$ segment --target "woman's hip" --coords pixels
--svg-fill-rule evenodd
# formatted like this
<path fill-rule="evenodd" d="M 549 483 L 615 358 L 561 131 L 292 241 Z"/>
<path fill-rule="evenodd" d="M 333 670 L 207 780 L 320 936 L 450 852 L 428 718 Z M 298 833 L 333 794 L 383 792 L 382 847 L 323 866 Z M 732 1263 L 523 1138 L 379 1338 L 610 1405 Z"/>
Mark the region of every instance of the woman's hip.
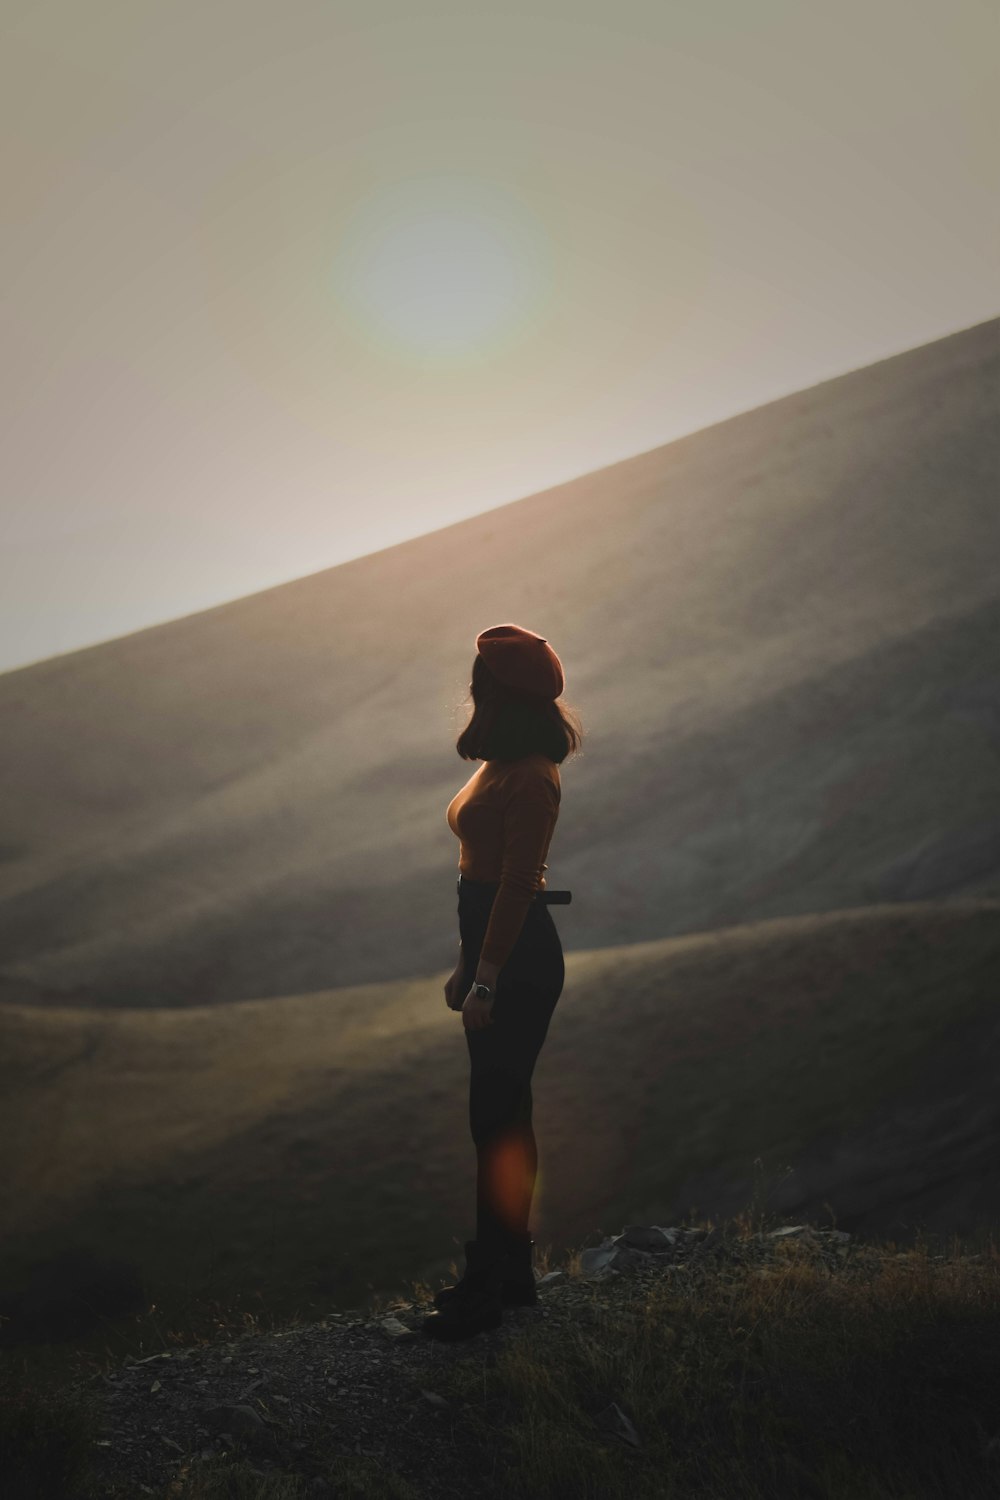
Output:
<path fill-rule="evenodd" d="M 496 1003 L 512 1004 L 522 994 L 526 1004 L 538 1003 L 540 996 L 554 1004 L 562 990 L 565 974 L 564 956 L 559 934 L 548 905 L 537 899 L 529 906 L 515 942 L 498 975 Z M 497 886 L 478 885 L 463 878 L 459 885 L 459 922 L 465 978 L 471 987 L 488 927 Z"/>
<path fill-rule="evenodd" d="M 457 910 L 460 928 L 473 934 L 480 929 L 484 931 L 488 924 L 494 903 L 499 890 L 499 883 L 486 883 L 472 882 L 461 876 L 458 885 L 458 897 Z M 539 931 L 546 926 L 555 933 L 555 927 L 548 898 L 557 904 L 570 896 L 570 892 L 550 892 L 543 889 L 538 891 L 528 906 L 525 919 L 525 930 L 530 930 L 532 925 Z"/>
<path fill-rule="evenodd" d="M 533 904 L 526 913 L 520 930 L 501 972 L 506 968 L 517 969 L 526 964 L 562 962 L 562 945 L 555 923 L 547 907 Z M 474 953 L 476 963 L 489 926 L 490 908 L 471 910 L 464 908 L 459 915 L 459 924 L 463 953 L 468 961 Z"/>

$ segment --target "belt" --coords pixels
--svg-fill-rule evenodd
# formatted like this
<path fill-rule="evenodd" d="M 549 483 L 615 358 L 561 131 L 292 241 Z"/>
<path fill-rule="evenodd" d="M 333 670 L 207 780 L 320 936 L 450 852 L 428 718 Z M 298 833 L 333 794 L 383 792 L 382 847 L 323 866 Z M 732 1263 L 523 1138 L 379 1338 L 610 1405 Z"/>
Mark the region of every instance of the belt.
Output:
<path fill-rule="evenodd" d="M 540 904 L 570 904 L 573 893 L 569 890 L 552 890 L 545 887 L 537 891 L 533 899 Z M 489 891 L 496 892 L 499 888 L 499 882 L 479 882 L 470 880 L 460 874 L 455 885 L 459 895 L 464 887 L 470 891 L 484 892 Z"/>

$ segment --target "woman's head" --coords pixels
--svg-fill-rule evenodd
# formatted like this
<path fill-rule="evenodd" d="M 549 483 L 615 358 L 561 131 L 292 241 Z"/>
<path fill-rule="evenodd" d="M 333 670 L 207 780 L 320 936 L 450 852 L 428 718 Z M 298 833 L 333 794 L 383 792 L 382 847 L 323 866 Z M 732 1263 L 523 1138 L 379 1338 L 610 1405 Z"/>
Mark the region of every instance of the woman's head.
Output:
<path fill-rule="evenodd" d="M 500 681 L 480 648 L 473 662 L 470 686 L 473 710 L 470 720 L 456 742 L 456 750 L 463 759 L 510 760 L 541 751 L 558 764 L 579 749 L 583 736 L 578 714 L 556 700 L 550 691 L 538 692 L 513 685 L 518 674 L 509 667 L 509 652 L 502 660 L 506 681 Z M 537 663 L 531 663 L 533 669 L 524 673 L 527 681 L 538 682 Z M 477 638 L 482 648 L 492 637 L 489 631 Z M 561 664 L 553 681 L 562 684 Z M 519 627 L 506 627 L 506 631 L 516 631 Z"/>

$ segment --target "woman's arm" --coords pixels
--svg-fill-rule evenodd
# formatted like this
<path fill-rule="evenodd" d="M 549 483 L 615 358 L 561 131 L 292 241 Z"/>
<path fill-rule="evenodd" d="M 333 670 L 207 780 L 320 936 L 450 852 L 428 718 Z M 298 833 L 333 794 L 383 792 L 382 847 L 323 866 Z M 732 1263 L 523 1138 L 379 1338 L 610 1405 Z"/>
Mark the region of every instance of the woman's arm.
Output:
<path fill-rule="evenodd" d="M 491 963 L 480 958 L 477 968 L 474 982 L 486 984 L 495 992 L 497 979 L 501 966 L 495 963 Z"/>
<path fill-rule="evenodd" d="M 560 789 L 550 778 L 536 768 L 525 766 L 511 772 L 504 785 L 504 846 L 500 881 L 481 948 L 480 965 L 499 973 L 516 942 L 530 906 L 541 884 L 547 853 L 559 813 Z M 484 977 L 481 982 L 492 983 Z"/>

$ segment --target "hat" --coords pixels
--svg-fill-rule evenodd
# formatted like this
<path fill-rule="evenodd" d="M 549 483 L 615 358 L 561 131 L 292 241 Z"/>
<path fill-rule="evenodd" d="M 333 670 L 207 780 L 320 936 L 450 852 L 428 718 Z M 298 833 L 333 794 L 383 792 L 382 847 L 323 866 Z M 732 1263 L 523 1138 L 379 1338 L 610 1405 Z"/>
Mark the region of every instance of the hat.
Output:
<path fill-rule="evenodd" d="M 561 660 L 544 637 L 511 622 L 486 629 L 476 637 L 477 650 L 497 679 L 509 687 L 551 699 L 557 698 L 563 692 L 565 680 Z"/>

